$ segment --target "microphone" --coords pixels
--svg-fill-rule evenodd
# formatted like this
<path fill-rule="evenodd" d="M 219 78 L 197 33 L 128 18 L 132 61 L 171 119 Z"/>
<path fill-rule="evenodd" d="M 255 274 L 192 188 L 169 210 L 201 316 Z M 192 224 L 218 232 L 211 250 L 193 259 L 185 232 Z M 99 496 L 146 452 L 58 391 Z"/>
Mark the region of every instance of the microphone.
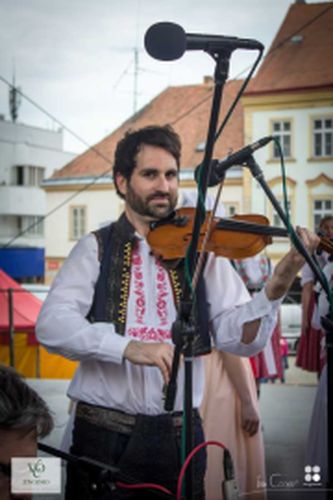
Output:
<path fill-rule="evenodd" d="M 186 50 L 202 50 L 210 53 L 214 53 L 226 50 L 230 52 L 237 49 L 256 50 L 263 50 L 264 46 L 259 42 L 255 40 L 219 35 L 195 34 L 185 33 L 184 29 L 179 25 L 171 22 L 160 22 L 151 26 L 147 31 L 144 38 L 144 44 L 147 51 L 151 56 L 159 60 L 168 61 L 174 60 L 180 58 Z"/>
<path fill-rule="evenodd" d="M 243 164 L 254 152 L 267 144 L 275 138 L 271 136 L 267 136 L 247 146 L 246 146 L 235 153 L 230 155 L 221 161 L 213 160 L 212 159 L 210 172 L 208 180 L 208 186 L 211 187 L 216 185 L 223 181 L 226 173 L 227 169 L 233 166 Z M 195 171 L 195 180 L 198 182 L 201 166 L 200 164 Z"/>

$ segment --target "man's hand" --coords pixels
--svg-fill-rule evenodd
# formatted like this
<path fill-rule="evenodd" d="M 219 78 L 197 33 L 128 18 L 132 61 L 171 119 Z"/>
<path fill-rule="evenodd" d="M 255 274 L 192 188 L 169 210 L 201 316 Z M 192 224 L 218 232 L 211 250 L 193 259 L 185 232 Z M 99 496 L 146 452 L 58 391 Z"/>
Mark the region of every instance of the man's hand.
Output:
<path fill-rule="evenodd" d="M 265 286 L 265 290 L 267 297 L 270 301 L 277 300 L 285 295 L 293 282 L 298 272 L 303 266 L 305 262 L 304 257 L 294 248 L 291 249 L 281 260 L 277 265 L 274 270 L 272 277 Z M 318 236 L 304 228 L 297 228 L 297 232 L 305 247 L 311 255 L 315 251 L 320 241 Z M 257 334 L 261 321 L 260 319 L 256 319 L 246 323 L 245 323 L 243 328 L 242 343 L 249 344 L 254 340 Z"/>
<path fill-rule="evenodd" d="M 165 384 L 168 384 L 170 376 L 173 358 L 174 346 L 169 344 L 161 343 L 147 343 L 131 340 L 124 351 L 124 358 L 133 363 L 134 364 L 150 366 L 155 366 L 159 368 L 162 374 Z"/>
<path fill-rule="evenodd" d="M 301 269 L 305 262 L 304 257 L 294 248 L 292 248 L 275 267 L 273 275 L 271 279 L 267 284 L 265 290 L 269 300 L 275 300 L 281 298 L 286 293 L 293 282 L 299 270 Z M 303 244 L 310 254 L 314 252 L 320 241 L 320 237 L 304 228 L 298 228 L 297 232 Z"/>

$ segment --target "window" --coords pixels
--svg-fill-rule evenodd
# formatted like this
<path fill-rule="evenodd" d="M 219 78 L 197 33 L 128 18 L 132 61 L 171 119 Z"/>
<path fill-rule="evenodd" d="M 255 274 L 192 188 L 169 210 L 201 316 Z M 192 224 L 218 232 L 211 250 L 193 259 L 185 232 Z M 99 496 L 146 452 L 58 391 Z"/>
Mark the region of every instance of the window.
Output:
<path fill-rule="evenodd" d="M 274 121 L 272 125 L 273 131 L 273 136 L 279 139 L 283 154 L 284 158 L 291 158 L 291 135 L 292 131 L 291 126 L 291 121 L 289 120 L 281 121 Z M 276 144 L 273 142 L 273 158 L 276 159 L 280 158 L 279 150 Z"/>
<path fill-rule="evenodd" d="M 319 226 L 320 221 L 323 217 L 327 215 L 331 215 L 333 211 L 333 203 L 332 199 L 322 199 L 318 200 L 314 200 L 313 203 L 313 224 L 314 230 L 317 230 Z"/>
<path fill-rule="evenodd" d="M 16 184 L 14 181 L 14 184 L 19 185 L 24 185 L 24 168 L 21 166 L 17 166 L 16 169 Z"/>
<path fill-rule="evenodd" d="M 198 143 L 195 149 L 196 152 L 201 152 L 205 151 L 206 143 L 205 141 L 201 141 L 203 142 Z"/>
<path fill-rule="evenodd" d="M 37 216 L 23 216 L 18 218 L 19 228 L 20 231 L 24 231 L 27 236 L 43 237 L 44 235 L 44 222 L 43 217 Z"/>
<path fill-rule="evenodd" d="M 13 184 L 20 186 L 32 186 L 39 187 L 44 177 L 44 168 L 40 167 L 25 165 L 17 165 L 14 170 L 14 175 Z"/>
<path fill-rule="evenodd" d="M 333 118 L 325 117 L 327 118 L 317 118 L 313 120 L 313 157 L 329 157 L 333 156 Z"/>
<path fill-rule="evenodd" d="M 225 210 L 226 214 L 227 217 L 231 217 L 237 213 L 238 209 L 238 207 L 234 204 L 226 202 L 227 203 L 224 203 Z"/>
<path fill-rule="evenodd" d="M 76 240 L 82 237 L 86 232 L 86 207 L 82 206 L 75 206 L 70 208 L 71 214 L 71 222 L 70 220 L 71 233 L 70 238 Z"/>

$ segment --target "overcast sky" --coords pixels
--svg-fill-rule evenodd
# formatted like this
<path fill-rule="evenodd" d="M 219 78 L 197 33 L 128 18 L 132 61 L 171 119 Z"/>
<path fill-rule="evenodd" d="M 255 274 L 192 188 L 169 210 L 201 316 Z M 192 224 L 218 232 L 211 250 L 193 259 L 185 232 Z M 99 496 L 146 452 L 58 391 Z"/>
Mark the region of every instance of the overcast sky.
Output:
<path fill-rule="evenodd" d="M 97 142 L 117 127 L 134 112 L 134 48 L 138 49 L 137 105 L 139 109 L 168 86 L 202 82 L 203 76 L 213 74 L 215 62 L 204 52 L 187 52 L 179 61 L 161 62 L 150 57 L 143 48 L 144 34 L 151 25 L 160 21 L 170 21 L 180 24 L 187 32 L 231 35 L 258 39 L 268 49 L 293 0 L 97 0 L 0 0 L 0 77 L 12 82 L 14 65 L 17 83 L 24 93 L 91 145 Z M 22 98 L 18 122 L 49 128 L 58 128 L 57 124 Z M 236 50 L 231 57 L 230 78 L 237 76 L 255 60 L 256 52 Z M 9 118 L 8 86 L 0 79 L 0 113 Z M 85 145 L 65 132 L 65 150 L 80 152 L 86 149 Z"/>

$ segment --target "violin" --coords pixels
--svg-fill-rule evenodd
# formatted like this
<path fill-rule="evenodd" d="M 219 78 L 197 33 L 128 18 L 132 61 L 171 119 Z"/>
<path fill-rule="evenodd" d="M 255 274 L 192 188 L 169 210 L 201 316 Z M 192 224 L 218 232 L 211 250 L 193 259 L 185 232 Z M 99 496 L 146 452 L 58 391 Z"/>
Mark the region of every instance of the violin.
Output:
<path fill-rule="evenodd" d="M 268 218 L 259 214 L 251 214 L 237 215 L 227 218 L 211 217 L 211 212 L 207 212 L 200 230 L 198 252 L 202 250 L 203 243 L 208 229 L 209 233 L 206 240 L 205 251 L 231 259 L 241 259 L 253 256 L 262 251 L 267 245 L 272 243 L 272 237 L 289 237 L 288 231 L 283 228 L 270 226 Z M 189 207 L 184 207 L 175 211 L 165 219 L 151 223 L 151 229 L 148 234 L 147 240 L 155 255 L 165 260 L 178 259 L 185 257 L 188 246 L 192 238 L 195 208 Z M 329 253 L 333 253 L 333 240 L 321 236 L 320 247 Z"/>

